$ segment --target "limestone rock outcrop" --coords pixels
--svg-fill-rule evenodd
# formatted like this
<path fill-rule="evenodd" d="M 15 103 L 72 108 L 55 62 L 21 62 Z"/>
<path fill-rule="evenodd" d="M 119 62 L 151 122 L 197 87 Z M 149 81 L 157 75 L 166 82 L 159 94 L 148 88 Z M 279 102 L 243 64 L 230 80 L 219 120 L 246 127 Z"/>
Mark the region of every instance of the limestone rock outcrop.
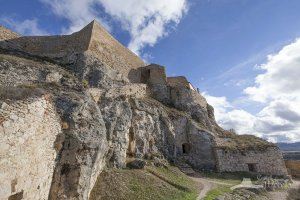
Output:
<path fill-rule="evenodd" d="M 215 121 L 213 108 L 208 104 L 203 96 L 185 78 L 179 77 L 167 78 L 164 67 L 157 65 L 144 66 L 143 61 L 119 43 L 94 21 L 82 30 L 69 36 L 61 36 L 23 37 L 0 26 L 0 184 L 0 199 L 14 198 L 27 199 L 84 199 L 88 198 L 98 176 L 105 167 L 123 168 L 132 160 L 152 159 L 160 165 L 158 161 L 167 161 L 175 163 L 184 162 L 199 170 L 233 171 L 254 171 L 252 172 L 278 175 L 286 175 L 286 170 L 283 163 L 282 156 L 276 146 L 253 136 L 250 143 L 242 137 L 222 129 Z M 263 165 L 273 167 L 263 169 Z M 226 163 L 227 158 L 231 161 Z"/>

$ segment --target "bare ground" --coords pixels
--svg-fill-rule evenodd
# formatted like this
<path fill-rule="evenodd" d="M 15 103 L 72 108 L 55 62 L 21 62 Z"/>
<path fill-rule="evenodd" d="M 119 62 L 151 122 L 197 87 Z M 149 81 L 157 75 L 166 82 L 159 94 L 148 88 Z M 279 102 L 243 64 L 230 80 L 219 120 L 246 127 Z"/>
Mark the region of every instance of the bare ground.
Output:
<path fill-rule="evenodd" d="M 268 193 L 270 194 L 270 198 L 273 200 L 286 200 L 288 196 L 288 190 L 284 191 L 276 191 Z M 291 185 L 290 189 L 296 189 L 300 187 L 300 181 L 298 180 L 293 180 L 293 184 Z M 300 200 L 300 197 L 299 198 Z"/>

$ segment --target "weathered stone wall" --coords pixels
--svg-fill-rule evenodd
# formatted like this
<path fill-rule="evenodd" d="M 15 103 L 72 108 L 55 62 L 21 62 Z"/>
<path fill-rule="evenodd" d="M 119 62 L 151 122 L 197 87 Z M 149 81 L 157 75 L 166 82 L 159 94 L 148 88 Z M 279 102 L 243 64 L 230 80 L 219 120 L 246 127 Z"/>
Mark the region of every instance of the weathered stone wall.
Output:
<path fill-rule="evenodd" d="M 170 100 L 170 92 L 169 88 L 166 83 L 166 78 L 165 67 L 158 65 L 154 64 L 152 64 L 145 67 L 139 69 L 140 75 L 140 82 L 143 83 L 147 84 L 149 86 L 149 90 L 151 94 L 151 97 L 163 103 L 168 104 Z"/>
<path fill-rule="evenodd" d="M 93 26 L 92 30 L 91 39 L 88 48 L 89 52 L 90 51 L 97 56 L 96 57 L 109 66 L 113 69 L 120 72 L 126 76 L 132 82 L 139 82 L 139 73 L 134 73 L 137 68 L 145 66 L 144 62 L 136 55 L 128 49 L 121 44 L 106 31 L 102 26 L 95 22 L 91 22 L 92 26 Z"/>
<path fill-rule="evenodd" d="M 166 83 L 166 78 L 165 67 L 159 65 L 153 64 L 152 64 L 145 67 L 141 68 L 141 78 L 140 82 L 147 84 L 161 84 L 165 85 Z"/>
<path fill-rule="evenodd" d="M 33 55 L 36 55 L 44 57 L 48 57 L 54 59 L 61 59 L 77 52 L 82 52 L 87 50 L 89 46 L 91 35 L 91 30 L 92 26 L 90 24 L 78 32 L 76 32 L 70 35 L 45 36 L 22 36 L 15 38 L 9 40 L 9 46 L 4 46 L 5 43 L 0 43 L 0 47 L 8 49 L 15 49 L 29 53 Z"/>
<path fill-rule="evenodd" d="M 88 51 L 104 63 L 113 69 L 118 71 L 128 78 L 133 82 L 139 82 L 139 73 L 129 73 L 133 70 L 145 65 L 143 61 L 136 55 L 117 41 L 103 28 L 97 22 L 93 21 L 81 30 L 70 35 L 48 36 L 22 36 L 17 37 L 17 34 L 13 34 L 7 31 L 7 29 L 1 28 L 0 30 L 0 34 L 2 33 L 0 40 L 0 48 L 11 50 L 17 50 L 41 57 L 46 57 L 58 62 L 65 64 L 73 64 L 78 58 L 78 54 Z"/>
<path fill-rule="evenodd" d="M 190 89 L 195 90 L 193 86 L 191 84 L 186 78 L 187 77 L 181 76 L 177 76 L 179 77 L 167 77 L 167 84 L 172 87 L 184 87 Z"/>
<path fill-rule="evenodd" d="M 234 151 L 219 149 L 216 150 L 216 154 L 218 162 L 218 170 L 221 172 L 232 172 L 245 171 L 249 171 L 249 167 L 248 164 L 255 164 L 255 171 L 258 173 L 270 175 L 287 175 L 287 171 L 285 167 L 282 155 L 278 148 L 274 147 L 270 147 L 266 149 L 259 151 L 250 150 L 241 152 L 239 151 Z"/>
<path fill-rule="evenodd" d="M 0 199 L 6 199 L 12 195 L 18 195 L 23 197 L 23 199 L 48 199 L 49 192 L 51 184 L 57 154 L 55 144 L 56 137 L 61 133 L 61 126 L 59 117 L 56 116 L 55 110 L 47 95 L 43 97 L 12 102 L 0 102 L 0 109 L 0 182 Z"/>

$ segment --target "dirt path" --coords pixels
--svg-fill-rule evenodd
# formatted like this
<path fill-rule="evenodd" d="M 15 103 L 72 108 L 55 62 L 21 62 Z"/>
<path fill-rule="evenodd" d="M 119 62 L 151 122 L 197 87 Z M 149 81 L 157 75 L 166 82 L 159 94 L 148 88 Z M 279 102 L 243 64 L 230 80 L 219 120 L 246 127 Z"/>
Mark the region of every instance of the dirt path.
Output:
<path fill-rule="evenodd" d="M 200 200 L 204 198 L 208 191 L 209 191 L 215 188 L 216 186 L 215 184 L 208 181 L 202 178 L 191 177 L 191 179 L 192 179 L 196 182 L 201 184 L 202 186 L 202 187 L 199 194 L 197 198 L 197 200 Z"/>
<path fill-rule="evenodd" d="M 276 191 L 268 193 L 270 194 L 270 198 L 273 200 L 286 200 L 288 195 L 288 191 Z M 299 188 L 300 186 L 300 181 L 298 180 L 293 180 L 293 183 L 290 188 L 293 189 Z"/>
<path fill-rule="evenodd" d="M 194 170 L 189 169 L 190 174 L 187 174 L 190 178 L 201 185 L 200 187 L 199 185 L 199 194 L 197 198 L 197 200 L 200 200 L 204 198 L 209 191 L 215 188 L 219 185 L 222 185 L 233 186 L 233 184 L 207 179 L 201 176 L 202 175 L 198 173 L 193 171 Z M 286 200 L 288 195 L 288 191 L 274 191 L 276 192 L 271 192 L 269 193 L 269 197 L 273 200 Z M 291 188 L 299 188 L 300 186 L 300 181 L 298 180 L 294 180 L 292 186 L 291 184 Z"/>
<path fill-rule="evenodd" d="M 201 184 L 203 186 L 200 188 L 200 192 L 197 198 L 197 200 L 200 200 L 204 198 L 209 191 L 217 187 L 217 185 L 225 185 L 232 186 L 232 184 L 224 183 L 225 182 L 211 180 L 201 177 L 201 175 L 195 172 L 196 173 L 191 176 L 190 174 L 189 177 L 196 182 Z"/>

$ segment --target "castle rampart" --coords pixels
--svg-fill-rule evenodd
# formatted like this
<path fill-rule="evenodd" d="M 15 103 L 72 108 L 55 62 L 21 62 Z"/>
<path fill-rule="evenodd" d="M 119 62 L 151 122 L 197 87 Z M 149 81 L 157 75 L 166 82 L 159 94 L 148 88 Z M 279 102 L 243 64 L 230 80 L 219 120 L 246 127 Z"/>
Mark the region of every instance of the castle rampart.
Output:
<path fill-rule="evenodd" d="M 8 36 L 0 38 L 0 48 L 22 51 L 32 55 L 49 58 L 57 62 L 62 62 L 65 64 L 70 64 L 67 62 L 74 62 L 74 55 L 88 52 L 111 68 L 120 72 L 126 77 L 127 77 L 133 82 L 138 82 L 139 78 L 139 74 L 134 73 L 130 73 L 130 71 L 144 66 L 144 62 L 136 55 L 117 41 L 102 27 L 97 22 L 93 21 L 81 30 L 70 35 L 46 36 L 20 36 L 6 33 L 5 29 L 0 29 Z"/>

